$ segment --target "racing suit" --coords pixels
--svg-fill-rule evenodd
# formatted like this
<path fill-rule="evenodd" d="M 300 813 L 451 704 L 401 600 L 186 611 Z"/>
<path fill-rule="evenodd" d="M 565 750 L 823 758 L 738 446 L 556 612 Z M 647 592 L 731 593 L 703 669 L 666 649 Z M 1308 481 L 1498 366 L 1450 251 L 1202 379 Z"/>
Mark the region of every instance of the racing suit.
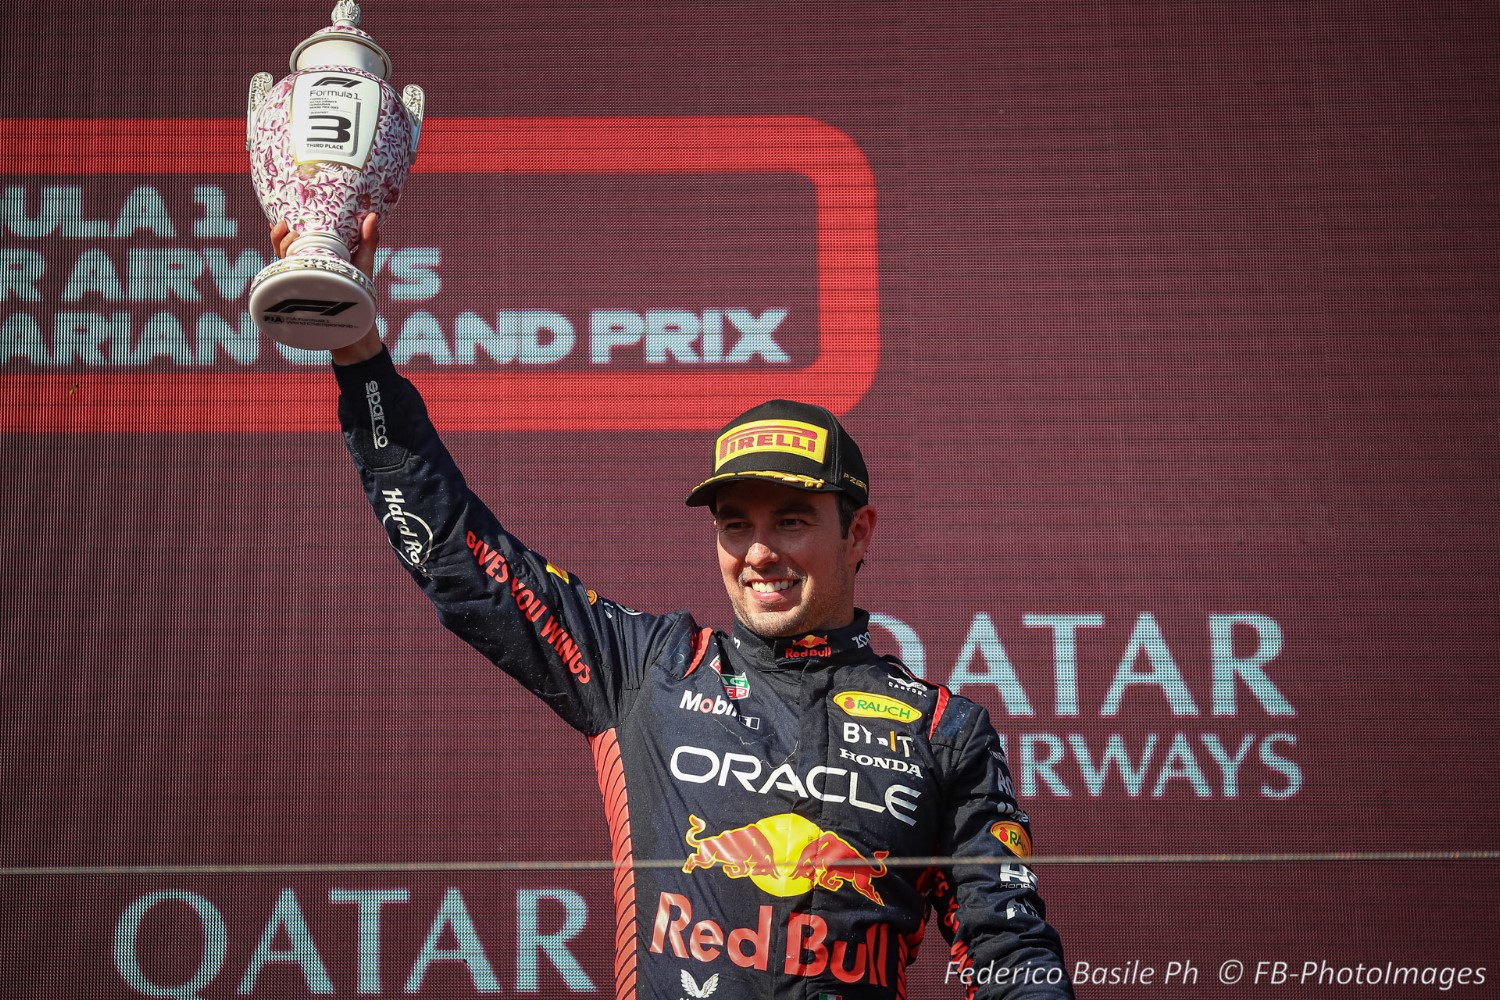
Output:
<path fill-rule="evenodd" d="M 1034 875 L 1021 860 L 1030 852 L 1028 818 L 1018 808 L 999 741 L 984 709 L 874 653 L 864 611 L 847 628 L 767 641 L 739 625 L 729 634 L 699 627 L 687 612 L 647 615 L 608 601 L 510 536 L 471 491 L 434 431 L 419 395 L 384 353 L 354 366 L 335 366 L 345 438 L 367 493 L 402 563 L 436 608 L 440 621 L 545 702 L 592 745 L 615 862 L 617 998 L 893 998 L 906 996 L 906 966 L 915 956 L 931 906 L 970 997 L 1071 997 L 1057 935 L 1046 922 Z"/>

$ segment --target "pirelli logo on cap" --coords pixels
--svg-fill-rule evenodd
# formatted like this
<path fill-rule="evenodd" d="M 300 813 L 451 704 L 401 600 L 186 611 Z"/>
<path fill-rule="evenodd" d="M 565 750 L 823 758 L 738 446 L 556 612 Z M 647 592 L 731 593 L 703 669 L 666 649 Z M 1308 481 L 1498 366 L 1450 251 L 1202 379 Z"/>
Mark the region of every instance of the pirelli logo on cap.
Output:
<path fill-rule="evenodd" d="M 729 461 L 740 456 L 753 453 L 774 452 L 801 456 L 821 465 L 824 460 L 827 442 L 827 430 L 801 421 L 783 419 L 754 421 L 740 425 L 721 435 L 716 442 L 715 472 L 719 470 Z"/>

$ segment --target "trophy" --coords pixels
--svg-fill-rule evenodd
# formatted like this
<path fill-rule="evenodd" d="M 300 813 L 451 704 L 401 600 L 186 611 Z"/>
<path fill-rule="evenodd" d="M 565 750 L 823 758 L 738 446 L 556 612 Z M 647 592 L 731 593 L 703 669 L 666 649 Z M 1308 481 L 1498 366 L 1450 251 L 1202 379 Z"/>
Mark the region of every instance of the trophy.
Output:
<path fill-rule="evenodd" d="M 285 256 L 262 269 L 251 282 L 249 310 L 259 328 L 278 342 L 300 349 L 331 349 L 354 343 L 372 326 L 377 311 L 373 282 L 349 261 L 366 215 L 385 214 L 396 204 L 418 146 L 425 97 L 419 85 L 407 85 L 399 98 L 386 80 L 392 70 L 389 55 L 359 26 L 360 12 L 355 0 L 338 0 L 331 24 L 301 42 L 290 55 L 291 74 L 274 85 L 270 73 L 257 73 L 250 82 L 246 142 L 255 192 L 270 223 L 282 219 L 299 235 Z"/>

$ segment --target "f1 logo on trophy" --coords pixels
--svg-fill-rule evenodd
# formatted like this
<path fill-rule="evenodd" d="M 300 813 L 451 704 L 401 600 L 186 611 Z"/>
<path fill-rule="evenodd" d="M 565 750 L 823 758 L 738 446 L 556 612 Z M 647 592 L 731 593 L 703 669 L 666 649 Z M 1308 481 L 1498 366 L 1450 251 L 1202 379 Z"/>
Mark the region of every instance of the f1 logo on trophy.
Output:
<path fill-rule="evenodd" d="M 421 86 L 407 84 L 399 99 L 387 81 L 392 69 L 389 55 L 359 26 L 360 10 L 355 0 L 339 0 L 332 14 L 333 23 L 301 42 L 290 55 L 291 74 L 273 86 L 270 73 L 257 73 L 250 82 L 246 142 L 255 192 L 270 223 L 283 219 L 300 235 L 285 257 L 260 270 L 251 283 L 249 310 L 259 328 L 278 342 L 300 349 L 334 349 L 359 339 L 375 321 L 376 305 L 373 282 L 349 262 L 365 216 L 385 213 L 396 204 L 417 150 L 425 101 Z"/>

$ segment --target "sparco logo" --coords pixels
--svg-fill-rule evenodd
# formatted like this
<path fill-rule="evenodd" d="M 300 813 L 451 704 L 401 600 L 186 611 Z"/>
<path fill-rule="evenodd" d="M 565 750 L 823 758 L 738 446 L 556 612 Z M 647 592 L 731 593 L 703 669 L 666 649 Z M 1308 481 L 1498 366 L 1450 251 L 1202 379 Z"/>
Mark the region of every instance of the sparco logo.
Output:
<path fill-rule="evenodd" d="M 404 494 L 398 489 L 383 490 L 381 496 L 386 505 L 386 512 L 382 518 L 392 545 L 408 565 L 418 568 L 424 564 L 430 551 L 432 540 L 431 528 L 425 521 L 404 508 Z"/>
<path fill-rule="evenodd" d="M 371 427 L 374 446 L 377 450 L 386 447 L 389 443 L 386 431 L 385 415 L 381 401 L 381 395 L 378 382 L 372 380 L 366 383 L 367 403 L 371 419 Z"/>

